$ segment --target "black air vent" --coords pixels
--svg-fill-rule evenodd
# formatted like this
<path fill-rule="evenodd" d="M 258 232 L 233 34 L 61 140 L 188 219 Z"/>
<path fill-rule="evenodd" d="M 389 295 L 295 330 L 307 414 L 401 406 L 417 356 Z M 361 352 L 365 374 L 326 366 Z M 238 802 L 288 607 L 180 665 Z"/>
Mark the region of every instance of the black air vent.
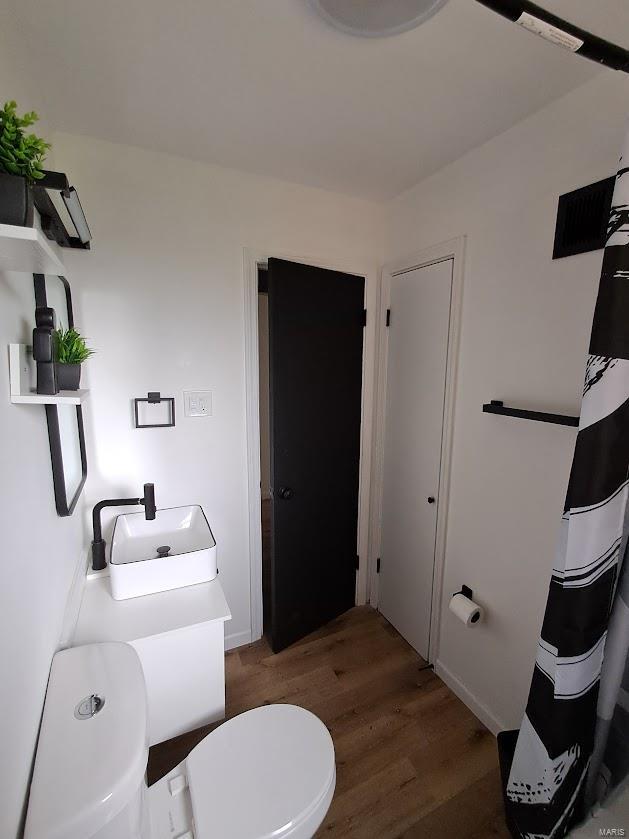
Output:
<path fill-rule="evenodd" d="M 607 226 L 609 219 L 615 178 L 611 177 L 566 194 L 559 196 L 553 255 L 554 259 L 600 249 L 605 246 Z"/>

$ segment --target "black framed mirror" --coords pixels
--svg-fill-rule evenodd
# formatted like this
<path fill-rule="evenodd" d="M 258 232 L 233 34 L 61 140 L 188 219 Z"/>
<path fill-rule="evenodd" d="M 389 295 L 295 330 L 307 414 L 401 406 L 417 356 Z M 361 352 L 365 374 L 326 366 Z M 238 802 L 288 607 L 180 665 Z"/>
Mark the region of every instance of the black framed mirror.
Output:
<path fill-rule="evenodd" d="M 51 405 L 45 405 L 47 420 L 56 508 L 59 516 L 69 516 L 74 511 L 87 477 L 87 464 L 82 409 L 80 405 Z M 57 327 L 62 326 L 69 329 L 74 327 L 71 288 L 66 278 L 61 276 L 33 274 L 34 283 L 35 303 L 37 307 L 50 307 L 55 310 Z"/>

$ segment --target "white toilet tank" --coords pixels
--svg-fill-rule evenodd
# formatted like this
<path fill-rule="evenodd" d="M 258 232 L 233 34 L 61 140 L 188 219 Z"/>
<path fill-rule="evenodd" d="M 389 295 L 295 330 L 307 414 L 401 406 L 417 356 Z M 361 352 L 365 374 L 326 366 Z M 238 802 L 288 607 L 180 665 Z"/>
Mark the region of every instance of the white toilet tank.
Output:
<path fill-rule="evenodd" d="M 150 831 L 146 801 L 145 774 L 148 756 L 147 710 L 145 682 L 139 658 L 132 647 L 123 643 L 99 643 L 58 652 L 53 660 L 46 697 L 30 792 L 24 839 L 148 839 Z"/>

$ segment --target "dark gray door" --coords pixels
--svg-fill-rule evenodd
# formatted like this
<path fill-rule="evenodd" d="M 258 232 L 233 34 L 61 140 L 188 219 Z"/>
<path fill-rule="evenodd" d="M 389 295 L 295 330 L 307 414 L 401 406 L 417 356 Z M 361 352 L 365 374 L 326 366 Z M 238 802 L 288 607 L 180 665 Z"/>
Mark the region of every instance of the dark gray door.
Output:
<path fill-rule="evenodd" d="M 355 602 L 364 312 L 364 278 L 271 258 L 268 273 L 272 519 L 272 600 L 271 645 L 277 652 L 352 607 Z"/>

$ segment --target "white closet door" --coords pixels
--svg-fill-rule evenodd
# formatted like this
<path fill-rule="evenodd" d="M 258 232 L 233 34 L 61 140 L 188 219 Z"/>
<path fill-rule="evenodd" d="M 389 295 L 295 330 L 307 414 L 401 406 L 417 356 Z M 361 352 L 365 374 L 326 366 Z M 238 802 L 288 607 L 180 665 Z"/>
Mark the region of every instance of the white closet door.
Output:
<path fill-rule="evenodd" d="M 388 332 L 387 391 L 385 437 L 382 536 L 378 607 L 383 614 L 424 658 L 428 658 L 440 466 L 453 261 L 449 259 L 393 276 L 390 291 L 390 324 Z"/>

